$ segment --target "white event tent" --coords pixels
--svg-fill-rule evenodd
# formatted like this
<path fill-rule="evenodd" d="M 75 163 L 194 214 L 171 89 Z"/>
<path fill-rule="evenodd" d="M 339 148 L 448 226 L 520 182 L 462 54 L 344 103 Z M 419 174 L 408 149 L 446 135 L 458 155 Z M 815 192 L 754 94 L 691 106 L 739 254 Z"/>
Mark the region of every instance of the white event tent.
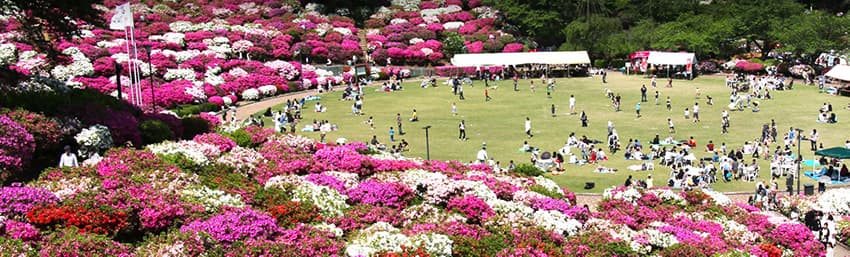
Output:
<path fill-rule="evenodd" d="M 844 81 L 850 81 L 850 66 L 846 65 L 835 65 L 830 71 L 825 74 L 827 76 L 836 79 Z"/>
<path fill-rule="evenodd" d="M 543 64 L 567 64 L 571 65 L 578 64 L 589 64 L 590 60 L 586 51 L 561 51 L 557 52 L 530 52 L 508 53 L 490 53 L 468 54 L 456 54 L 451 60 L 452 65 L 465 67 L 476 66 L 501 65 Z"/>
<path fill-rule="evenodd" d="M 650 64 L 657 65 L 669 65 L 676 66 L 680 65 L 685 66 L 686 71 L 690 73 L 691 79 L 693 75 L 692 70 L 693 66 L 697 61 L 694 53 L 680 52 L 669 52 L 647 51 L 639 51 L 630 55 L 630 59 L 640 70 L 645 72 Z"/>

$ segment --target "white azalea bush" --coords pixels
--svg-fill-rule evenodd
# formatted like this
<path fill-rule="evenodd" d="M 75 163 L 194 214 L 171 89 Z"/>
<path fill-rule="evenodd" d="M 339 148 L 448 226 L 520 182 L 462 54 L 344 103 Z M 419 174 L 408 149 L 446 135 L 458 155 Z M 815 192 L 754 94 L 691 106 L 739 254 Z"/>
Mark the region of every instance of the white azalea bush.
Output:
<path fill-rule="evenodd" d="M 194 81 L 196 77 L 195 71 L 191 69 L 168 69 L 165 74 L 164 77 L 167 81 L 180 80 L 178 79 Z"/>
<path fill-rule="evenodd" d="M 148 145 L 146 148 L 155 154 L 165 156 L 176 155 L 180 155 L 193 162 L 195 165 L 204 166 L 211 164 L 210 160 L 216 158 L 221 155 L 219 148 L 211 144 L 197 143 L 199 142 L 185 140 L 177 142 L 167 141 L 161 143 Z"/>
<path fill-rule="evenodd" d="M 559 234 L 568 235 L 575 235 L 583 225 L 579 221 L 570 218 L 558 211 L 550 211 L 538 210 L 533 215 L 533 220 L 535 224 L 547 230 L 549 230 Z"/>
<path fill-rule="evenodd" d="M 343 210 L 350 208 L 346 201 L 348 197 L 327 186 L 320 186 L 310 183 L 302 183 L 297 185 L 293 193 L 293 201 L 308 201 L 314 203 L 324 217 L 335 217 L 343 215 Z"/>
<path fill-rule="evenodd" d="M 425 250 L 430 256 L 439 257 L 447 257 L 452 256 L 452 247 L 453 241 L 447 236 L 442 234 L 432 233 L 428 233 L 426 234 L 419 234 L 414 236 L 410 238 L 411 243 L 415 246 L 417 246 Z"/>
<path fill-rule="evenodd" d="M 841 215 L 850 215 L 850 189 L 845 188 L 829 189 L 817 199 L 817 204 L 822 211 L 830 213 L 837 213 Z"/>
<path fill-rule="evenodd" d="M 222 206 L 241 207 L 245 205 L 240 195 L 232 195 L 220 190 L 212 189 L 205 186 L 195 186 L 181 191 L 180 194 L 184 201 L 195 203 L 198 203 L 204 206 L 208 212 L 213 212 L 217 210 Z"/>
<path fill-rule="evenodd" d="M 16 54 L 17 49 L 14 44 L 8 43 L 4 43 L 6 44 L 0 44 L 0 65 L 8 65 L 12 63 L 13 61 L 17 59 Z"/>
<path fill-rule="evenodd" d="M 256 89 L 252 88 L 248 89 L 247 89 L 241 93 L 242 98 L 246 100 L 259 100 L 260 98 L 260 91 Z"/>
<path fill-rule="evenodd" d="M 93 154 L 107 149 L 113 145 L 113 141 L 109 129 L 105 126 L 97 124 L 83 129 L 76 135 L 74 137 L 80 148 L 80 155 L 85 158 Z"/>
<path fill-rule="evenodd" d="M 277 92 L 277 87 L 273 85 L 264 85 L 266 86 L 261 86 L 256 89 L 263 95 L 266 96 L 272 96 L 276 94 Z"/>

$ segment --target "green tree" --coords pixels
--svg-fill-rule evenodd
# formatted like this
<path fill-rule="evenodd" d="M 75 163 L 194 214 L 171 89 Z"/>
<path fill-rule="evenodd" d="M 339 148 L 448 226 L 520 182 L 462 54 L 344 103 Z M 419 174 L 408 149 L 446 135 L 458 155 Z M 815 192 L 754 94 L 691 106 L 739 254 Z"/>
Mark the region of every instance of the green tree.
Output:
<path fill-rule="evenodd" d="M 784 26 L 779 26 L 770 33 L 780 44 L 780 50 L 793 52 L 795 54 L 806 54 L 813 55 L 826 50 L 839 50 L 848 46 L 848 33 L 850 33 L 850 18 L 844 17 L 840 17 L 815 10 L 814 12 L 796 15 L 789 19 L 788 25 Z"/>
<path fill-rule="evenodd" d="M 708 5 L 703 12 L 707 15 L 711 14 L 715 17 L 723 17 L 717 20 L 725 20 L 724 24 L 734 28 L 733 35 L 729 38 L 738 39 L 743 39 L 747 45 L 757 49 L 763 53 L 767 53 L 773 50 L 776 46 L 777 40 L 773 31 L 784 26 L 789 26 L 788 19 L 804 12 L 805 10 L 804 6 L 792 0 L 728 0 Z M 709 30 L 704 33 L 710 33 Z M 766 58 L 765 54 L 762 58 Z"/>
<path fill-rule="evenodd" d="M 573 0 L 562 1 L 554 0 L 484 0 L 483 2 L 488 5 L 493 7 L 501 12 L 505 21 L 515 26 L 518 34 L 535 38 L 537 42 L 544 46 L 559 45 L 563 40 L 563 35 L 561 32 L 561 25 L 572 21 L 575 16 L 575 11 L 579 10 L 576 6 L 577 1 Z"/>
<path fill-rule="evenodd" d="M 622 33 L 622 26 L 620 20 L 616 18 L 599 16 L 591 16 L 589 21 L 577 20 L 570 23 L 563 29 L 563 33 L 566 37 L 565 41 L 560 48 L 562 50 L 586 50 L 590 53 L 599 53 L 603 48 L 606 43 L 609 43 L 608 37 L 615 34 Z"/>
<path fill-rule="evenodd" d="M 443 47 L 446 51 L 445 52 L 448 56 L 446 57 L 450 57 L 455 54 L 462 53 L 464 46 L 464 37 L 459 34 L 455 32 L 449 32 L 444 34 L 442 41 L 443 43 Z"/>
<path fill-rule="evenodd" d="M 673 51 L 691 51 L 700 55 L 719 54 L 722 46 L 729 43 L 729 38 L 734 38 L 734 26 L 729 25 L 730 20 L 723 18 L 716 18 L 711 15 L 705 14 L 694 15 L 692 14 L 682 14 L 678 20 L 661 24 L 656 31 L 657 40 L 652 43 L 652 48 L 657 49 Z"/>

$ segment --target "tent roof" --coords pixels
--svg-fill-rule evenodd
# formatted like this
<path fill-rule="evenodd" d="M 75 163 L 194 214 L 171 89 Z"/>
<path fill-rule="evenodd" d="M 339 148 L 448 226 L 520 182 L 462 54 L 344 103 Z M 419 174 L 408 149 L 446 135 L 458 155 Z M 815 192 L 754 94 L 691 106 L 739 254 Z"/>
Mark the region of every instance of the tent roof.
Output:
<path fill-rule="evenodd" d="M 850 159 L 850 149 L 849 149 L 842 147 L 832 147 L 834 148 L 830 148 L 821 150 L 815 152 L 816 155 L 824 156 L 833 158 L 844 159 Z"/>
<path fill-rule="evenodd" d="M 475 66 L 498 65 L 542 64 L 589 64 L 590 60 L 587 51 L 560 51 L 558 52 L 532 52 L 510 53 L 493 53 L 471 54 L 457 54 L 451 60 L 453 66 Z"/>
<path fill-rule="evenodd" d="M 836 79 L 846 81 L 850 81 L 850 66 L 846 65 L 836 65 L 828 72 L 825 75 Z"/>
<path fill-rule="evenodd" d="M 684 65 L 696 63 L 696 59 L 694 53 L 676 52 L 650 52 L 647 62 L 651 64 L 677 65 Z"/>

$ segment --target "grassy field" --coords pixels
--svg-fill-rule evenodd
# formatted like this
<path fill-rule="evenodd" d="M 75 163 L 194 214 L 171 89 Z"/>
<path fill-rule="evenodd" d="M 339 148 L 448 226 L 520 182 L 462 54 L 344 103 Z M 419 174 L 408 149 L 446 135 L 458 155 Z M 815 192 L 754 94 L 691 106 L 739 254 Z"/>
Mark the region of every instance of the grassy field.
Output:
<path fill-rule="evenodd" d="M 490 91 L 492 101 L 485 101 L 483 83 L 477 80 L 474 87 L 464 87 L 466 100 L 459 100 L 440 79 L 437 88 L 419 88 L 417 82 L 407 83 L 403 91 L 387 93 L 375 91 L 374 86 L 365 90 L 364 105 L 365 116 L 356 116 L 351 113 L 352 102 L 339 100 L 341 91 L 322 95 L 322 103 L 329 111 L 322 113 L 312 112 L 314 102 L 307 102 L 299 129 L 314 119 L 328 120 L 340 129 L 328 134 L 328 142 L 343 136 L 349 140 L 368 142 L 374 134 L 382 143 L 389 144 L 388 129 L 396 126 L 395 117 L 397 112 L 402 115 L 405 135 L 396 135 L 396 140 L 405 139 L 410 143 L 410 151 L 404 155 L 422 157 L 426 155 L 424 126 L 431 125 L 430 134 L 431 158 L 471 161 L 485 141 L 489 155 L 500 161 L 504 168 L 510 159 L 520 164 L 530 162 L 530 154 L 518 152 L 524 141 L 545 151 L 553 151 L 562 147 L 571 132 L 593 139 L 606 140 L 608 120 L 614 121 L 624 147 L 631 137 L 646 143 L 658 133 L 662 139 L 668 136 L 667 117 L 672 118 L 676 126 L 675 138 L 682 141 L 693 135 L 698 144 L 695 153 L 698 157 L 709 157 L 703 150 L 706 143 L 711 139 L 718 147 L 723 141 L 733 150 L 760 136 L 760 127 L 775 118 L 780 136 L 791 127 L 803 128 L 807 136 L 814 127 L 818 130 L 824 147 L 841 146 L 850 136 L 850 123 L 826 124 L 815 122 L 821 103 L 831 102 L 840 120 L 848 119 L 847 98 L 819 94 L 816 87 L 798 86 L 792 91 L 771 92 L 774 100 L 761 101 L 761 112 L 754 113 L 749 110 L 730 112 L 730 133 L 722 136 L 720 126 L 721 112 L 729 102 L 729 93 L 721 76 L 704 76 L 691 81 L 675 80 L 672 88 L 664 88 L 665 81 L 659 80 L 660 101 L 658 106 L 654 102 L 654 91 L 646 77 L 614 74 L 608 76 L 608 84 L 603 84 L 600 78 L 559 78 L 551 99 L 547 98 L 545 88 L 537 78 L 535 93 L 530 92 L 528 80 L 519 81 L 519 92 L 513 91 L 512 81 L 497 81 L 498 89 Z M 621 170 L 615 174 L 601 174 L 592 172 L 596 165 L 566 166 L 566 173 L 552 177 L 557 182 L 575 192 L 599 192 L 612 185 L 621 184 L 629 174 L 643 180 L 648 172 L 630 172 L 625 167 L 641 162 L 624 160 L 622 152 L 612 155 L 602 146 L 611 159 L 603 165 Z M 712 186 L 719 191 L 749 191 L 754 188 L 751 182 L 721 183 Z M 589 127 L 582 127 L 578 115 L 569 115 L 569 95 L 576 95 L 578 112 L 585 111 L 589 118 Z M 699 101 L 702 122 L 696 123 L 684 119 L 683 111 Z M 605 88 L 610 88 L 614 93 L 622 95 L 622 112 L 614 112 L 611 103 L 605 95 Z M 640 101 L 640 84 L 647 84 L 649 101 L 642 104 L 642 118 L 636 118 L 634 107 Z M 652 173 L 657 185 L 664 183 L 669 176 L 669 169 L 657 165 Z M 466 121 L 468 142 L 458 140 L 458 124 L 462 120 Z M 534 137 L 528 140 L 524 133 L 524 121 L 527 116 L 532 120 Z M 762 178 L 768 178 L 769 163 L 760 159 Z M 407 122 L 413 109 L 417 110 L 420 122 Z M 673 111 L 667 111 L 664 102 L 667 96 L 672 97 Z M 803 157 L 811 159 L 813 154 L 804 142 Z M 374 116 L 375 130 L 363 123 L 370 116 Z M 596 182 L 596 189 L 583 190 L 584 182 Z M 457 103 L 458 116 L 451 115 L 452 102 Z M 706 104 L 706 95 L 713 96 L 715 104 L 711 106 Z M 299 133 L 318 140 L 319 133 Z M 552 117 L 550 110 L 552 103 L 556 106 L 557 117 Z M 700 87 L 703 97 L 695 100 L 696 89 Z M 804 178 L 803 183 L 814 183 L 812 179 Z M 267 127 L 273 123 L 266 119 Z"/>

